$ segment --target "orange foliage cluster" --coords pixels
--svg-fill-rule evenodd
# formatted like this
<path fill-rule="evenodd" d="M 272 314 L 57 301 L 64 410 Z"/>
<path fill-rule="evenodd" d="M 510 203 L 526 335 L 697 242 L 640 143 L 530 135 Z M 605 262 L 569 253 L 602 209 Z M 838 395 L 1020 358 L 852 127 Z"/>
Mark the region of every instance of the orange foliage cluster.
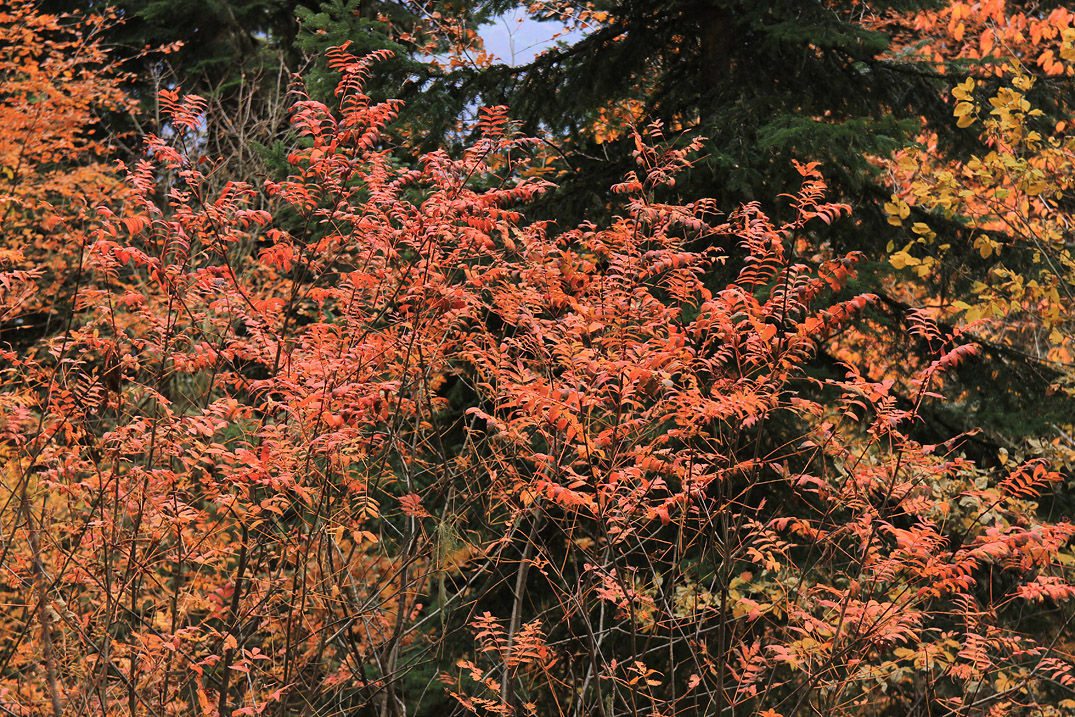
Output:
<path fill-rule="evenodd" d="M 0 245 L 0 267 L 32 267 L 32 273 L 2 287 L 5 305 L 0 313 L 0 322 L 11 323 L 22 313 L 43 311 L 50 303 L 48 298 L 68 289 L 62 285 L 73 276 L 80 245 L 84 247 L 83 226 L 97 205 L 113 197 L 117 186 L 113 171 L 100 162 L 106 148 L 95 131 L 97 113 L 128 108 L 132 103 L 120 90 L 119 78 L 109 69 L 111 61 L 95 39 L 109 18 L 91 17 L 80 20 L 36 13 L 32 2 L 6 2 L 0 9 L 0 128 L 0 209 L 5 227 Z"/>
<path fill-rule="evenodd" d="M 895 46 L 902 52 L 911 52 L 936 63 L 938 70 L 944 72 L 954 59 L 974 61 L 983 72 L 1000 75 L 1006 72 L 1005 64 L 1014 57 L 1030 66 L 1036 66 L 1047 75 L 1071 75 L 1073 71 L 1061 61 L 1063 39 L 1075 29 L 1075 12 L 1060 5 L 1046 13 L 1024 3 L 1014 3 L 1007 0 L 954 0 L 935 9 L 921 11 L 910 19 L 897 15 L 874 19 L 874 25 L 892 35 Z"/>

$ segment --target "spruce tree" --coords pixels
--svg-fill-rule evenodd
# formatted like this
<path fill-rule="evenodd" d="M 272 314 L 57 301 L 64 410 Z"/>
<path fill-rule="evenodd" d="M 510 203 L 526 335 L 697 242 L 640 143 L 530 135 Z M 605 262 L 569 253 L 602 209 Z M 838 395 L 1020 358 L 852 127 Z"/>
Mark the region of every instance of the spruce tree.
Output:
<path fill-rule="evenodd" d="M 852 205 L 856 221 L 835 227 L 826 238 L 835 249 L 865 252 L 857 286 L 882 296 L 872 315 L 874 330 L 888 334 L 887 346 L 908 362 L 928 355 L 929 347 L 908 339 L 908 308 L 885 290 L 894 277 L 886 249 L 892 240 L 903 246 L 906 230 L 889 225 L 883 207 L 892 192 L 875 160 L 914 143 L 924 128 L 936 133 L 939 148 L 956 158 L 981 149 L 975 136 L 958 131 L 949 98 L 953 85 L 979 69 L 974 61 L 953 61 L 943 68 L 909 51 L 916 37 L 908 17 L 917 10 L 945 6 L 944 1 L 891 0 L 866 4 L 853 0 L 607 0 L 593 4 L 565 1 L 556 4 L 575 16 L 590 4 L 599 20 L 580 41 L 548 51 L 524 67 L 499 66 L 454 78 L 459 91 L 472 90 L 480 103 L 509 105 L 525 133 L 546 133 L 567 158 L 559 192 L 545 199 L 544 214 L 569 225 L 577 219 L 615 210 L 602 190 L 634 167 L 634 147 L 626 121 L 640 128 L 660 120 L 670 135 L 706 136 L 705 155 L 666 197 L 711 196 L 724 211 L 746 201 L 761 200 L 769 212 L 787 211 L 775 197 L 794 191 L 799 179 L 792 161 L 817 161 L 838 198 Z M 967 444 L 980 456 L 994 456 L 999 445 L 1015 443 L 1060 421 L 1071 410 L 1065 398 L 1047 389 L 1058 378 L 1054 369 L 1023 360 L 1001 346 L 981 346 L 978 360 L 963 367 L 958 377 L 967 400 L 926 422 L 938 430 L 925 438 L 931 443 L 983 424 L 987 430 Z M 1066 119 L 1075 97 L 1070 80 L 1050 77 L 1033 100 L 1057 119 Z M 815 365 L 818 376 L 839 375 L 843 368 L 823 353 Z M 953 238 L 966 232 L 958 221 L 939 217 L 936 223 Z M 490 0 L 493 12 L 527 4 L 512 0 Z M 941 275 L 933 288 L 937 297 L 952 289 Z M 1057 3 L 1033 3 L 1043 17 Z"/>

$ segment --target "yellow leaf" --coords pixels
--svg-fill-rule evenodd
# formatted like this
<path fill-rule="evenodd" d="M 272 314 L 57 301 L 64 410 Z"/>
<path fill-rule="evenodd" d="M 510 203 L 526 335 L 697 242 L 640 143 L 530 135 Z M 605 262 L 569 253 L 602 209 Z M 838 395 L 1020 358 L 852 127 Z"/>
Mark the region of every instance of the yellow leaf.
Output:
<path fill-rule="evenodd" d="M 908 204 L 894 195 L 892 195 L 892 201 L 888 202 L 883 205 L 884 210 L 889 216 L 889 223 L 899 226 L 899 220 L 907 218 L 910 212 Z"/>
<path fill-rule="evenodd" d="M 976 108 L 974 104 L 969 102 L 960 102 L 955 106 L 954 114 L 956 117 L 960 117 L 973 114 L 975 112 Z"/>
<path fill-rule="evenodd" d="M 968 100 L 975 86 L 975 80 L 972 78 L 968 78 L 963 82 L 958 84 L 952 91 L 953 96 L 958 100 Z"/>
<path fill-rule="evenodd" d="M 901 251 L 894 254 L 890 257 L 890 263 L 897 269 L 902 269 L 911 266 L 916 266 L 920 264 L 920 260 L 912 256 L 905 251 Z"/>
<path fill-rule="evenodd" d="M 1028 90 L 1032 87 L 1034 80 L 1032 77 L 1025 75 L 1019 75 L 1012 79 L 1012 84 L 1020 90 Z M 1011 93 L 1015 96 L 1021 98 L 1021 95 L 1016 95 L 1016 93 Z"/>

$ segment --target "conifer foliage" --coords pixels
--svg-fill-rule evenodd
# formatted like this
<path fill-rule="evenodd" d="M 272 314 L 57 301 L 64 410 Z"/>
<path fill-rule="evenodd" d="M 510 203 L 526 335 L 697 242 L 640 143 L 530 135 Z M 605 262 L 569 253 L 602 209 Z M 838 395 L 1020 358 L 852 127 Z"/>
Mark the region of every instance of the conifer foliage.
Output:
<path fill-rule="evenodd" d="M 863 256 L 835 253 L 824 239 L 831 224 L 848 221 L 849 206 L 828 202 L 820 166 L 798 163 L 799 190 L 783 198 L 788 219 L 775 222 L 753 203 L 722 216 L 711 199 L 668 204 L 658 199 L 694 161 L 702 140 L 672 142 L 659 122 L 633 134 L 635 169 L 608 191 L 617 216 L 569 229 L 526 219 L 519 207 L 552 188 L 528 164 L 536 142 L 517 133 L 504 106 L 481 110 L 476 141 L 458 156 L 435 150 L 408 167 L 381 138 L 401 105 L 371 100 L 363 87 L 387 53 L 356 57 L 344 45 L 328 52 L 328 66 L 339 75 L 334 107 L 295 93 L 288 178 L 263 186 L 273 203 L 255 208 L 253 184 L 213 182 L 214 161 L 199 154 L 206 101 L 171 89 L 159 97 L 168 130 L 152 136 L 86 225 L 85 248 L 66 271 L 73 295 L 63 329 L 25 350 L 7 349 L 0 404 L 2 440 L 0 710 L 15 715 L 429 714 L 540 715 L 1060 714 L 1071 709 L 1072 524 L 1040 511 L 1065 478 L 1040 460 L 979 467 L 960 454 L 960 438 L 928 446 L 913 437 L 924 404 L 942 401 L 945 373 L 974 358 L 974 350 L 927 311 L 913 312 L 910 330 L 935 353 L 908 381 L 911 402 L 848 366 L 841 376 L 810 378 L 805 366 L 878 299 L 851 289 Z M 7 288 L 37 277 L 30 255 L 12 252 L 0 278 L 2 308 L 15 311 L 23 296 Z M 709 268 L 734 266 L 733 280 L 713 287 Z"/>

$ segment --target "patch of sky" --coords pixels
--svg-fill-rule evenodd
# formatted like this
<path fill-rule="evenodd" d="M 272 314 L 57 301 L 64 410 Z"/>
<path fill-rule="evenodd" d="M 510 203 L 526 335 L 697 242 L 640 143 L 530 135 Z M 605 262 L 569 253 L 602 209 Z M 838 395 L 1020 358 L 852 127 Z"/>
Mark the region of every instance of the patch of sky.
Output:
<path fill-rule="evenodd" d="M 530 17 L 524 8 L 519 7 L 500 16 L 495 21 L 480 28 L 479 33 L 484 43 L 486 52 L 493 57 L 495 62 L 513 66 L 521 66 L 527 64 L 543 51 L 555 46 L 559 42 L 573 44 L 583 37 L 583 30 L 570 30 L 558 21 L 539 21 Z"/>

